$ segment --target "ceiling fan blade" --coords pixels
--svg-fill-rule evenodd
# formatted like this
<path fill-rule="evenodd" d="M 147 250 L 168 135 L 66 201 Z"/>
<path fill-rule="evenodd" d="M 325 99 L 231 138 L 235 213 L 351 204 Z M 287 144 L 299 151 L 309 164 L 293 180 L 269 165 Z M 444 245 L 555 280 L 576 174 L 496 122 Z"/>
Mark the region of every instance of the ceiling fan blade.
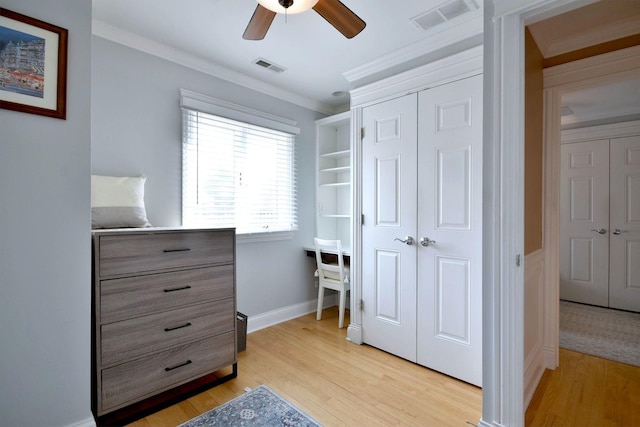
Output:
<path fill-rule="evenodd" d="M 265 36 L 276 14 L 276 13 L 258 4 L 247 26 L 243 35 L 243 39 L 248 40 L 262 40 Z"/>
<path fill-rule="evenodd" d="M 313 9 L 345 36 L 350 39 L 357 35 L 365 28 L 366 23 L 339 0 L 319 0 Z"/>

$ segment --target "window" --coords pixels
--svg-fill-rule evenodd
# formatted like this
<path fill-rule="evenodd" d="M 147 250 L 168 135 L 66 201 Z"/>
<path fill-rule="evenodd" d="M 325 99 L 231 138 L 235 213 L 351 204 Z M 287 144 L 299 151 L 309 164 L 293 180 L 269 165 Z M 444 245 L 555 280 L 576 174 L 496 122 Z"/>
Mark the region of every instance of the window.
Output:
<path fill-rule="evenodd" d="M 273 122 L 271 128 L 236 120 L 227 116 L 239 116 L 245 120 L 248 116 L 245 108 L 238 106 L 230 111 L 226 108 L 209 108 L 214 111 L 222 111 L 226 117 L 188 107 L 189 103 L 183 92 L 182 103 L 183 110 L 182 209 L 183 225 L 198 227 L 235 227 L 238 234 L 273 233 L 280 235 L 297 229 L 296 210 L 295 137 L 293 133 L 276 129 L 272 127 L 288 128 Z M 255 114 L 259 112 L 251 111 L 254 122 L 271 124 Z M 244 109 L 243 115 L 239 115 L 237 109 Z"/>

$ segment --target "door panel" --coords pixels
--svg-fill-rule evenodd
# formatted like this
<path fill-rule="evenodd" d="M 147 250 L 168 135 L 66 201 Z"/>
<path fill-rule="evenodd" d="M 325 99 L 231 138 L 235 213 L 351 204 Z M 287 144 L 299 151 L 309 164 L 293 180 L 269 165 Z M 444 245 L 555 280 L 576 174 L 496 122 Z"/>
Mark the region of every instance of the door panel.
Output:
<path fill-rule="evenodd" d="M 560 299 L 608 307 L 609 301 L 608 288 L 609 274 L 609 140 L 588 141 L 561 145 L 561 154 L 560 265 Z"/>
<path fill-rule="evenodd" d="M 437 183 L 438 181 L 436 202 L 437 212 L 437 223 L 436 228 L 442 230 L 470 230 L 470 183 L 471 179 L 470 172 L 470 153 L 471 147 L 467 145 L 459 149 L 437 149 Z"/>
<path fill-rule="evenodd" d="M 400 186 L 401 182 L 400 169 L 400 155 L 389 158 L 375 158 L 375 187 L 376 191 L 375 196 L 375 225 L 379 227 L 400 227 Z"/>
<path fill-rule="evenodd" d="M 400 254 L 396 251 L 389 251 L 377 250 L 375 263 L 376 269 L 376 273 L 374 277 L 375 283 L 375 301 L 374 312 L 375 318 L 394 323 L 397 325 L 401 324 L 401 311 L 400 303 L 401 299 L 399 283 L 400 283 Z"/>
<path fill-rule="evenodd" d="M 610 140 L 611 166 L 611 199 L 610 248 L 610 279 L 609 288 L 610 298 L 609 303 L 610 307 L 634 311 L 640 311 L 640 136 L 619 138 Z"/>
<path fill-rule="evenodd" d="M 471 345 L 470 332 L 470 281 L 469 260 L 437 256 L 436 261 L 436 282 L 435 286 L 436 296 L 435 318 L 436 322 L 435 332 L 437 337 L 449 340 L 460 344 Z M 459 310 L 450 310 L 450 307 L 459 307 Z"/>
<path fill-rule="evenodd" d="M 415 245 L 408 245 L 399 241 L 407 236 L 415 237 L 416 226 L 417 120 L 417 96 L 413 94 L 368 107 L 363 109 L 363 126 L 365 130 L 363 145 L 363 206 L 364 224 L 362 228 L 362 307 L 363 342 L 415 362 L 416 358 L 416 262 Z"/>
<path fill-rule="evenodd" d="M 418 363 L 476 385 L 481 385 L 482 377 L 482 135 L 482 76 L 473 77 L 424 91 L 419 94 L 418 168 L 418 237 L 432 240 L 427 246 L 418 245 L 418 314 L 417 357 Z"/>

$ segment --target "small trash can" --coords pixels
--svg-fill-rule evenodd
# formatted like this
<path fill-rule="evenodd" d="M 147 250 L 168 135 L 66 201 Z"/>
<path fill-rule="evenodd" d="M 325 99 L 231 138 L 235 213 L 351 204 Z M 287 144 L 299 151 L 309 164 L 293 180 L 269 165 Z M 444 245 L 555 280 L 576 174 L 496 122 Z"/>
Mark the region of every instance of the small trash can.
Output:
<path fill-rule="evenodd" d="M 241 352 L 246 350 L 247 324 L 248 316 L 240 312 L 237 312 L 237 352 Z"/>

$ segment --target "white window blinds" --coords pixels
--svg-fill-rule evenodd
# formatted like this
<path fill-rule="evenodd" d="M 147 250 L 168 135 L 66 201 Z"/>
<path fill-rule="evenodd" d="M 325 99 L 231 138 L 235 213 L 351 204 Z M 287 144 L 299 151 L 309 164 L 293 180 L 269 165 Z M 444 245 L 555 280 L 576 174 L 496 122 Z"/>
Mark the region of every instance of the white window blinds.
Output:
<path fill-rule="evenodd" d="M 183 225 L 198 227 L 235 227 L 238 234 L 291 231 L 297 230 L 295 151 L 293 134 L 237 121 L 191 109 L 185 108 L 183 102 L 183 213 Z"/>

